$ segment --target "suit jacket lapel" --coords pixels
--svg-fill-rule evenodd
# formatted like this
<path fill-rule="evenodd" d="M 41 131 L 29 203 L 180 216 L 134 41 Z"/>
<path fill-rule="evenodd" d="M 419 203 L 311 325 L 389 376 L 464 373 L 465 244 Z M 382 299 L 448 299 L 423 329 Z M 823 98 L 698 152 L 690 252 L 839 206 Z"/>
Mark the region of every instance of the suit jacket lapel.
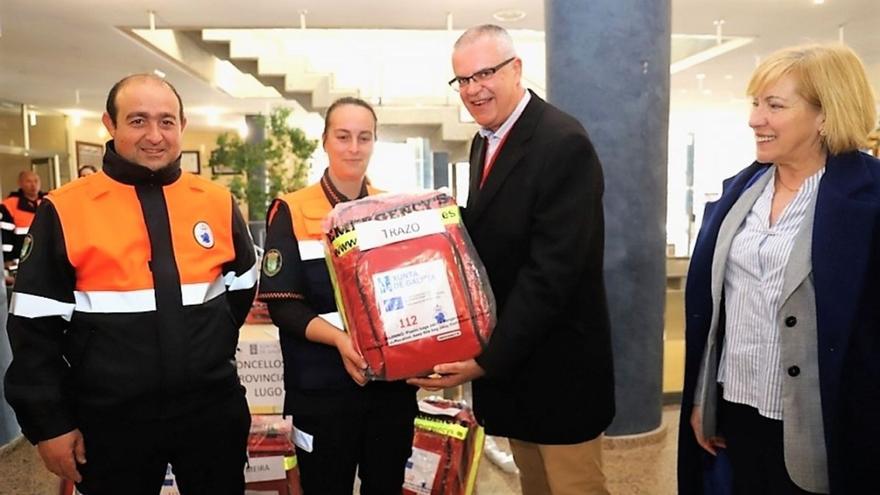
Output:
<path fill-rule="evenodd" d="M 783 286 L 780 297 L 780 307 L 782 307 L 795 290 L 812 271 L 811 256 L 811 244 L 816 202 L 814 198 L 807 207 L 805 214 L 794 240 L 787 264 L 785 268 Z"/>
<path fill-rule="evenodd" d="M 741 194 L 724 219 L 719 230 L 712 263 L 712 280 L 711 284 L 713 300 L 713 305 L 720 301 L 726 267 L 726 263 L 733 238 L 737 232 L 772 175 L 771 173 L 765 173 Z M 716 312 L 719 308 L 714 308 Z"/>
<path fill-rule="evenodd" d="M 527 144 L 536 129 L 540 116 L 547 104 L 532 92 L 531 98 L 520 116 L 511 129 L 503 145 L 497 153 L 492 168 L 482 189 L 478 191 L 473 201 L 468 200 L 468 217 L 473 221 L 477 220 L 500 189 L 505 180 L 511 172 L 522 160 L 527 150 Z M 473 163 L 471 169 L 472 173 L 474 169 Z M 480 180 L 479 176 L 476 180 Z"/>

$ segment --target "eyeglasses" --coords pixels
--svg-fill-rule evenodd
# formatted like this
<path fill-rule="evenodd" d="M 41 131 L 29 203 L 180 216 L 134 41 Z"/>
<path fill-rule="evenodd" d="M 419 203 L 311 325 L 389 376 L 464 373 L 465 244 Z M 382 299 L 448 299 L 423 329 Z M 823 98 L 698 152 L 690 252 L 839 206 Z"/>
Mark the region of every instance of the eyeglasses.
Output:
<path fill-rule="evenodd" d="M 490 79 L 495 73 L 506 65 L 513 61 L 517 57 L 511 57 L 497 65 L 487 68 L 482 69 L 469 76 L 457 76 L 447 82 L 453 90 L 458 91 L 472 82 L 481 82 Z"/>

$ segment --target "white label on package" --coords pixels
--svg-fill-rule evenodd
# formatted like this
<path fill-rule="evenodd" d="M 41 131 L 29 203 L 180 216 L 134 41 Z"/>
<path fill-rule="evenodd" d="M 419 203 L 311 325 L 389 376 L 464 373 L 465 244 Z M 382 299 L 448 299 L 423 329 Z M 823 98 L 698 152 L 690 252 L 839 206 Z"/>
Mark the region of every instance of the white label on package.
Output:
<path fill-rule="evenodd" d="M 356 224 L 355 229 L 358 241 L 358 248 L 363 251 L 380 246 L 411 239 L 431 234 L 441 233 L 445 230 L 438 210 L 423 210 L 410 213 L 401 217 L 385 220 L 373 220 Z"/>
<path fill-rule="evenodd" d="M 248 483 L 277 480 L 286 478 L 286 473 L 284 467 L 284 456 L 268 456 L 266 457 L 249 457 L 248 464 L 245 469 L 245 481 Z"/>
<path fill-rule="evenodd" d="M 404 489 L 409 490 L 419 495 L 431 495 L 435 477 L 437 473 L 441 458 L 439 454 L 418 448 L 412 447 L 412 454 L 405 467 Z"/>
<path fill-rule="evenodd" d="M 425 338 L 435 337 L 439 340 L 443 340 L 461 335 L 456 309 L 453 300 L 445 266 L 443 260 L 435 260 L 407 266 L 373 275 L 373 285 L 389 347 Z"/>
<path fill-rule="evenodd" d="M 438 407 L 431 404 L 423 400 L 418 402 L 418 407 L 420 412 L 427 414 L 434 415 L 439 415 L 451 417 L 454 417 L 460 413 L 462 409 L 454 407 Z"/>
<path fill-rule="evenodd" d="M 277 340 L 251 341 L 241 340 L 236 355 L 236 362 L 240 381 L 245 387 L 248 404 L 253 408 L 268 408 L 275 413 L 282 410 L 284 395 L 283 370 L 283 361 L 279 342 Z"/>

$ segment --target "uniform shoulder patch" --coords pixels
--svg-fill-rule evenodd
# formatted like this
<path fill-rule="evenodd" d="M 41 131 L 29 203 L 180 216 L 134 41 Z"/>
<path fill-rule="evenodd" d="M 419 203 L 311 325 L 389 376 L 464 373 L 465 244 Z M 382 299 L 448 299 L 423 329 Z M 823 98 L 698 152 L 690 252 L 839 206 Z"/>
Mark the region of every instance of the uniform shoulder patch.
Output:
<path fill-rule="evenodd" d="M 193 228 L 193 234 L 197 243 L 203 247 L 210 250 L 214 245 L 214 236 L 211 228 L 205 221 L 198 221 Z"/>
<path fill-rule="evenodd" d="M 272 277 L 276 275 L 280 272 L 283 262 L 282 256 L 279 250 L 275 249 L 271 249 L 265 253 L 263 258 L 262 269 L 263 274 L 268 277 Z"/>

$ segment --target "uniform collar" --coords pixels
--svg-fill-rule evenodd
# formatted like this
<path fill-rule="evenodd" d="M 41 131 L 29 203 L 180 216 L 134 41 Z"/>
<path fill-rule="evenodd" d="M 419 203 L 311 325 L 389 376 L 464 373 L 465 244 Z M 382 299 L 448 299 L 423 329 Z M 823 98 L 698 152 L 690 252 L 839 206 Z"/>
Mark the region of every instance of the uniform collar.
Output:
<path fill-rule="evenodd" d="M 141 165 L 131 162 L 116 153 L 114 141 L 107 141 L 106 149 L 103 160 L 103 170 L 108 176 L 117 181 L 129 185 L 142 185 L 151 184 L 164 186 L 175 182 L 181 174 L 179 157 L 161 169 L 154 171 Z"/>
<path fill-rule="evenodd" d="M 358 195 L 356 198 L 349 198 L 338 190 L 333 184 L 329 176 L 329 168 L 324 170 L 320 183 L 321 187 L 331 206 L 356 199 L 360 199 L 369 195 L 367 186 L 368 182 L 365 176 Z"/>

